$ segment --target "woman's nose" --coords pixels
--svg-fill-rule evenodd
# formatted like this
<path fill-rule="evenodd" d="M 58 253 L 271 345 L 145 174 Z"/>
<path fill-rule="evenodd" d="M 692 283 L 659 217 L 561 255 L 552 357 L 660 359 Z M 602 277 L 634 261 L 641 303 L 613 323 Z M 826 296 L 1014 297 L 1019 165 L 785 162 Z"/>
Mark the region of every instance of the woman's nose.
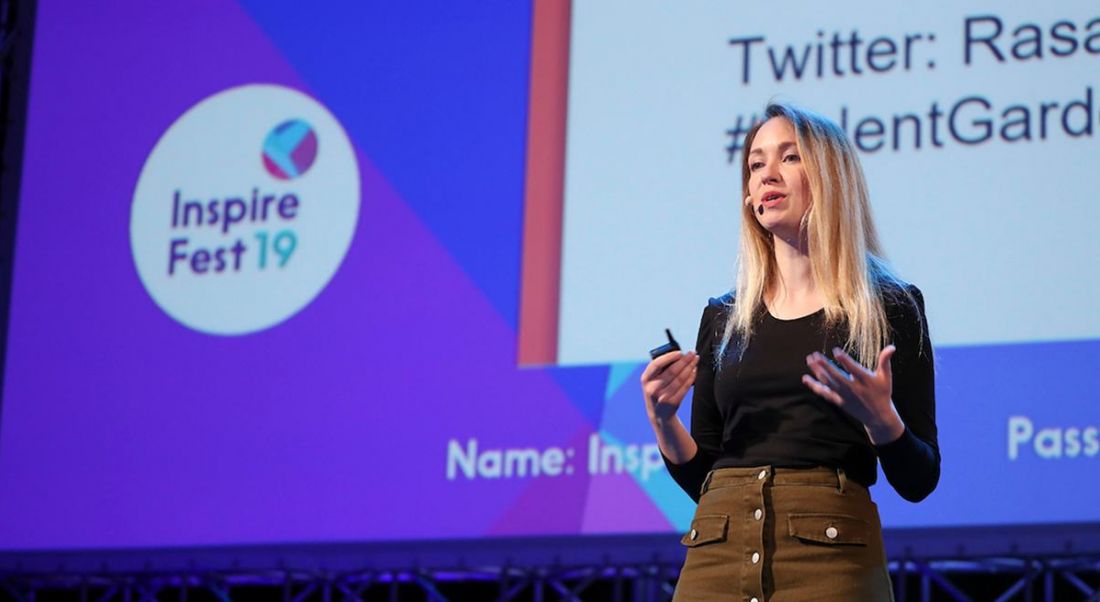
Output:
<path fill-rule="evenodd" d="M 769 162 L 760 168 L 760 173 L 761 183 L 764 184 L 774 183 L 778 182 L 778 170 L 774 163 Z"/>

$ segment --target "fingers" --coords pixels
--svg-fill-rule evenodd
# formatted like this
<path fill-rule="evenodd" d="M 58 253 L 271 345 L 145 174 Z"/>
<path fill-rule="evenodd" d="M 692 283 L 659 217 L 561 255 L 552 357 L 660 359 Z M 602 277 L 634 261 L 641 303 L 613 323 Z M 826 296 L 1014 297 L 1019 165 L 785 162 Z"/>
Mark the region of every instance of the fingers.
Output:
<path fill-rule="evenodd" d="M 838 347 L 833 347 L 833 354 L 839 364 L 855 379 L 862 379 L 872 376 L 867 369 L 856 361 L 842 349 Z"/>
<path fill-rule="evenodd" d="M 675 377 L 670 379 L 657 389 L 655 397 L 659 402 L 677 402 L 682 399 L 686 393 L 694 383 L 697 372 L 698 356 L 693 357 L 689 366 L 681 370 Z"/>
<path fill-rule="evenodd" d="M 641 379 L 643 392 L 649 404 L 664 403 L 677 404 L 682 398 L 693 382 L 695 377 L 695 371 L 699 358 L 698 354 L 693 351 L 683 353 L 679 351 L 671 351 L 651 361 L 643 372 Z"/>
<path fill-rule="evenodd" d="M 821 397 L 838 406 L 843 406 L 843 398 L 829 387 L 808 375 L 803 375 L 802 382 L 810 389 Z"/>
<path fill-rule="evenodd" d="M 676 382 L 693 368 L 698 360 L 698 355 L 693 352 L 689 352 L 684 354 L 661 372 L 653 375 L 652 379 L 662 387 L 667 386 L 671 383 Z"/>
<path fill-rule="evenodd" d="M 816 353 L 823 368 L 829 375 L 832 381 L 839 383 L 845 383 L 849 381 L 853 378 L 851 374 L 840 369 L 836 364 L 821 353 Z"/>
<path fill-rule="evenodd" d="M 878 373 L 882 373 L 888 377 L 892 377 L 892 372 L 891 359 L 896 351 L 896 346 L 891 344 L 884 348 L 879 354 L 877 361 L 875 373 L 871 373 L 861 364 L 856 361 L 848 354 L 844 350 L 837 347 L 833 349 L 833 354 L 839 364 L 848 371 L 851 376 L 856 379 L 861 379 L 873 376 Z"/>
<path fill-rule="evenodd" d="M 892 357 L 896 351 L 896 346 L 891 344 L 884 348 L 879 354 L 877 364 L 877 373 L 883 374 L 888 379 L 892 382 Z"/>
<path fill-rule="evenodd" d="M 684 370 L 679 380 L 680 388 L 678 394 L 682 397 L 694 384 L 697 376 L 699 359 L 696 355 L 690 369 Z"/>
<path fill-rule="evenodd" d="M 690 389 L 694 384 L 697 368 L 686 371 L 684 378 L 669 383 L 666 388 L 657 394 L 656 399 L 659 403 L 673 404 L 678 406 Z"/>
<path fill-rule="evenodd" d="M 670 351 L 659 356 L 646 366 L 646 370 L 641 372 L 641 382 L 645 382 L 651 379 L 653 375 L 659 374 L 671 364 L 685 355 L 679 351 Z"/>
<path fill-rule="evenodd" d="M 695 355 L 695 351 L 690 351 L 686 353 L 674 350 L 664 354 L 651 361 L 642 374 L 641 379 L 643 384 L 668 371 L 669 366 L 675 363 L 679 360 Z"/>
<path fill-rule="evenodd" d="M 807 365 L 817 380 L 835 390 L 842 387 L 846 387 L 849 381 L 849 375 L 838 368 L 822 354 L 818 352 L 815 352 L 806 358 Z"/>

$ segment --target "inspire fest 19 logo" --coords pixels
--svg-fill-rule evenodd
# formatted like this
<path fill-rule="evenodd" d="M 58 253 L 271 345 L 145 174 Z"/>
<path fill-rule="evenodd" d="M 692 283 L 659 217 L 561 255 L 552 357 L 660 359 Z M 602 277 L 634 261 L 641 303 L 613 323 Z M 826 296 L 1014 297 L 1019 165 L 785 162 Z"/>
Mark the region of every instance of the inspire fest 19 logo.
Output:
<path fill-rule="evenodd" d="M 308 305 L 321 292 L 338 269 L 354 235 L 359 205 L 359 172 L 352 147 L 342 127 L 322 105 L 300 92 L 276 85 L 248 85 L 222 91 L 199 102 L 173 123 L 151 151 L 137 183 L 131 213 L 131 245 L 138 273 L 148 293 L 166 313 L 189 328 L 209 334 L 238 335 L 259 331 L 281 323 Z"/>
<path fill-rule="evenodd" d="M 291 226 L 297 217 L 301 202 L 293 190 L 280 195 L 260 192 L 260 188 L 253 188 L 250 198 L 232 197 L 207 201 L 183 198 L 179 189 L 174 192 L 172 202 L 172 229 L 183 231 L 190 229 L 220 228 L 223 237 L 228 236 L 232 227 L 244 223 L 266 223 L 279 224 L 278 231 L 263 229 L 253 232 L 254 240 L 247 243 L 239 236 L 230 245 L 213 248 L 191 248 L 189 236 L 171 238 L 168 265 L 168 275 L 175 275 L 178 263 L 188 267 L 196 274 L 229 270 L 238 272 L 245 268 L 244 254 L 253 247 L 256 269 L 263 270 L 270 268 L 269 255 L 275 256 L 277 268 L 285 268 L 297 247 L 297 234 Z M 280 180 L 291 180 L 304 174 L 312 164 L 317 155 L 317 137 L 309 125 L 301 120 L 289 120 L 273 129 L 264 143 L 262 156 L 264 166 L 271 175 Z"/>

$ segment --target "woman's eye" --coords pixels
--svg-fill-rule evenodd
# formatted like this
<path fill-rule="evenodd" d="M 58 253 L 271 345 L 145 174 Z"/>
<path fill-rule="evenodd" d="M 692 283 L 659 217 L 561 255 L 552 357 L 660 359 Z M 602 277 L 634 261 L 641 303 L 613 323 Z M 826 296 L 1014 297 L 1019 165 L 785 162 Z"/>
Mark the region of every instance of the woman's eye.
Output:
<path fill-rule="evenodd" d="M 762 167 L 764 163 L 760 162 L 754 162 L 749 165 L 749 167 L 750 171 L 754 171 Z"/>
<path fill-rule="evenodd" d="M 798 162 L 800 159 L 799 155 L 795 154 L 789 154 L 784 157 L 784 161 L 791 162 Z"/>

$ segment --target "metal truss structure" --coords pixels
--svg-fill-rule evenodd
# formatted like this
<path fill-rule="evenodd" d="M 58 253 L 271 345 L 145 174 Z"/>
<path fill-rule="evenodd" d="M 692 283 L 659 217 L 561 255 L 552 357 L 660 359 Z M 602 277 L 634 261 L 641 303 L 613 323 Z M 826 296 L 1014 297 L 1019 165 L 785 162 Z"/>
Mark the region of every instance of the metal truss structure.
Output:
<path fill-rule="evenodd" d="M 666 562 L 617 566 L 580 566 L 506 567 L 348 571 L 338 572 L 276 568 L 265 571 L 218 571 L 96 573 L 0 573 L 0 598 L 21 602 L 56 600 L 79 600 L 83 602 L 131 602 L 267 600 L 290 602 L 350 602 L 416 600 L 435 602 L 475 600 L 520 601 L 576 601 L 591 600 L 654 602 L 671 600 L 680 566 Z M 1100 602 L 1100 556 L 1078 557 L 949 559 L 907 559 L 890 563 L 897 601 L 1007 602 L 1012 601 Z"/>
<path fill-rule="evenodd" d="M 1015 600 L 1052 602 L 1071 601 L 1100 602 L 1100 556 L 1082 556 L 1078 557 L 989 558 L 954 560 L 906 560 L 890 563 L 897 602 L 940 600 L 959 602 L 984 601 L 1007 602 Z M 916 587 L 909 586 L 914 580 Z"/>

